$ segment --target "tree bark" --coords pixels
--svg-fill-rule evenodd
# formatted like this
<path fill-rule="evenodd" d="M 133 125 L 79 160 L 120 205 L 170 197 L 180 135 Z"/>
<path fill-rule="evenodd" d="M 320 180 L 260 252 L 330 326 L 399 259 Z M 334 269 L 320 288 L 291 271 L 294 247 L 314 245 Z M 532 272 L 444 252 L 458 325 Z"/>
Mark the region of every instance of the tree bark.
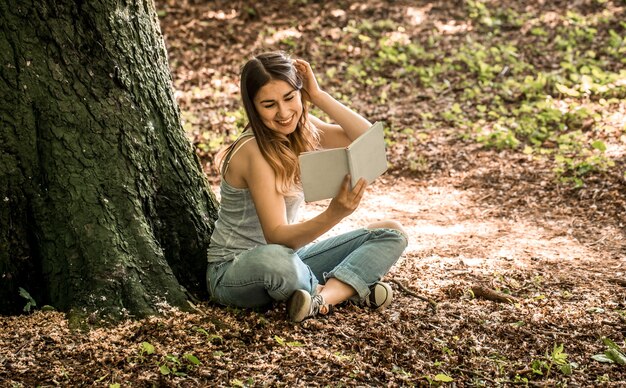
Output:
<path fill-rule="evenodd" d="M 97 1 L 43 0 L 4 0 L 0 7 L 0 313 L 16 313 L 26 302 L 18 296 L 18 287 L 26 288 L 40 305 L 46 303 L 64 311 L 98 314 L 111 319 L 152 314 L 167 306 L 185 307 L 190 293 L 198 297 L 205 296 L 206 249 L 217 213 L 217 203 L 203 176 L 198 160 L 181 127 L 179 110 L 173 95 L 166 51 L 152 0 L 101 0 Z"/>

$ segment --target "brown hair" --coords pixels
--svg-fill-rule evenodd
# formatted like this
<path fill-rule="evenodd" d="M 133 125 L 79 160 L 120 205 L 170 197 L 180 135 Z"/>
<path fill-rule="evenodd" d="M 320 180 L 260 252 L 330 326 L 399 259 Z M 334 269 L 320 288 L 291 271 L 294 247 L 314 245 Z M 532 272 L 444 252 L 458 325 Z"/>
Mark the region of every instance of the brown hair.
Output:
<path fill-rule="evenodd" d="M 277 179 L 277 190 L 284 195 L 288 194 L 294 190 L 293 184 L 300 185 L 300 171 L 298 159 L 298 154 L 318 148 L 319 142 L 319 134 L 308 120 L 308 109 L 306 104 L 303 100 L 303 112 L 294 132 L 288 135 L 281 134 L 266 127 L 263 123 L 256 109 L 253 101 L 259 90 L 270 81 L 277 80 L 284 81 L 297 90 L 302 90 L 303 82 L 296 70 L 290 57 L 282 52 L 268 52 L 256 56 L 249 60 L 242 68 L 240 86 L 242 100 L 249 122 L 245 129 L 251 128 L 253 132 L 262 155 L 274 171 Z M 225 155 L 233 148 L 234 144 L 225 149 Z"/>

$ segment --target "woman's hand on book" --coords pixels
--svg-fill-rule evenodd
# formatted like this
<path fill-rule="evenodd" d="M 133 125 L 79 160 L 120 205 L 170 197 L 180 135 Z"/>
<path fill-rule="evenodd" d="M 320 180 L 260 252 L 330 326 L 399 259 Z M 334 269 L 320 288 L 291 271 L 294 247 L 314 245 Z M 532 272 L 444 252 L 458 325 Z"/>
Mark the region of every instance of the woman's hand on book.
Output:
<path fill-rule="evenodd" d="M 363 178 L 359 179 L 357 183 L 353 189 L 350 189 L 350 184 L 351 180 L 350 175 L 346 175 L 343 182 L 340 190 L 336 197 L 332 199 L 327 210 L 331 215 L 332 217 L 336 217 L 339 219 L 343 219 L 352 213 L 357 209 L 364 194 L 367 184 Z"/>
<path fill-rule="evenodd" d="M 314 104 L 318 95 L 322 94 L 322 91 L 317 81 L 312 69 L 310 65 L 307 61 L 300 59 L 294 59 L 294 66 L 298 73 L 301 77 L 303 81 L 303 91 L 307 99 Z"/>

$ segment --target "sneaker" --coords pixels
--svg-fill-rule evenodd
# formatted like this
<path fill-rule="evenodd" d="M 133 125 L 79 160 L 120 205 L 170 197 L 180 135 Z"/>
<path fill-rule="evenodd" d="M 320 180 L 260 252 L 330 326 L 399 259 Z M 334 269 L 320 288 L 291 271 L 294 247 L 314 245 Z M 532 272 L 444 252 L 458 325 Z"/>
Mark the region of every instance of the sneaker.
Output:
<path fill-rule="evenodd" d="M 313 317 L 318 314 L 327 315 L 331 310 L 331 305 L 325 303 L 323 297 L 320 295 L 311 296 L 307 291 L 300 289 L 294 292 L 287 302 L 287 312 L 290 319 L 294 322 L 300 322 L 307 318 Z"/>
<path fill-rule="evenodd" d="M 388 306 L 391 302 L 393 298 L 393 292 L 390 286 L 386 283 L 379 281 L 370 286 L 370 293 L 365 299 L 365 305 L 370 308 L 374 310 L 381 310 Z"/>

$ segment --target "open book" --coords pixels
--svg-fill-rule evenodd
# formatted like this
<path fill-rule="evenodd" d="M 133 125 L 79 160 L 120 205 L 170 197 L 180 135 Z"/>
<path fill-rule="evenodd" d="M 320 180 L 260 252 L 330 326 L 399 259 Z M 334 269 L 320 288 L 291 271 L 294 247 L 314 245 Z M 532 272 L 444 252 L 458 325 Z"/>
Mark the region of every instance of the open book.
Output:
<path fill-rule="evenodd" d="M 307 152 L 300 154 L 299 158 L 301 173 L 301 179 L 306 202 L 312 202 L 335 197 L 338 193 L 344 178 L 347 174 L 351 174 L 351 184 L 353 188 L 359 179 L 364 178 L 369 184 L 387 170 L 387 164 L 383 126 L 382 122 L 377 122 L 347 147 Z"/>

